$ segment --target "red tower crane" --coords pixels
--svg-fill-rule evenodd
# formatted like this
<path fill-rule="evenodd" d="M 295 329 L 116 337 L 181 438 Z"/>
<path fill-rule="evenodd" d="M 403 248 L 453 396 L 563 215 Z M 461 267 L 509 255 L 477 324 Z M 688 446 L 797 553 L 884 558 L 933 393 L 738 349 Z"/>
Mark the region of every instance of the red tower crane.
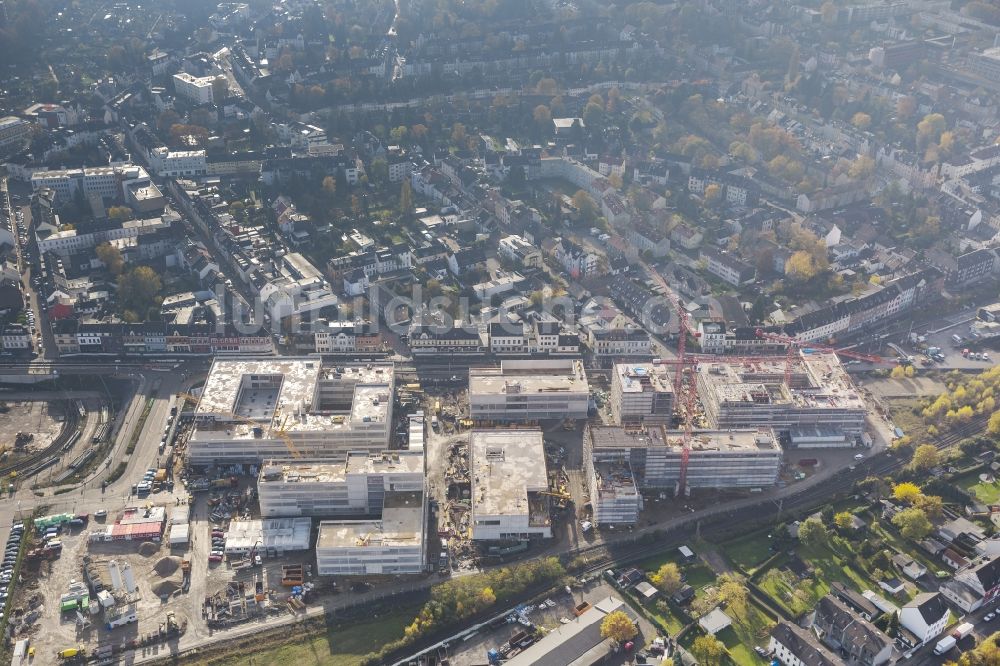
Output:
<path fill-rule="evenodd" d="M 898 362 L 894 359 L 889 359 L 875 355 L 867 354 L 846 349 L 842 349 L 831 346 L 802 341 L 790 336 L 767 332 L 762 329 L 756 329 L 756 337 L 782 343 L 787 346 L 784 379 L 786 385 L 790 384 L 792 366 L 796 350 L 810 350 L 830 352 L 875 364 L 894 364 Z"/>

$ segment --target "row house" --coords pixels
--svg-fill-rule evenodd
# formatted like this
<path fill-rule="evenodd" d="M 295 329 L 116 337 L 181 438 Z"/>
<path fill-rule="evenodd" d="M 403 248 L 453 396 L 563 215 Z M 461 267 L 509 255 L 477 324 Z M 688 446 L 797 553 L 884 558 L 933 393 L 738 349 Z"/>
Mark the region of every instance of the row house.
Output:
<path fill-rule="evenodd" d="M 334 354 L 338 353 L 377 352 L 382 349 L 382 340 L 377 326 L 366 322 L 328 322 L 324 326 L 322 322 L 313 334 L 314 349 L 318 353 L 325 353 Z"/>
<path fill-rule="evenodd" d="M 528 349 L 528 340 L 524 324 L 520 322 L 495 322 L 488 325 L 490 352 L 495 355 L 502 354 L 525 354 Z"/>
<path fill-rule="evenodd" d="M 255 333 L 244 334 L 231 327 L 215 327 L 207 325 L 190 324 L 186 325 L 160 322 L 151 322 L 136 324 L 114 323 L 91 323 L 67 318 L 52 322 L 52 332 L 59 355 L 97 354 L 126 356 L 187 354 L 196 355 L 225 354 L 271 354 L 274 350 L 271 336 L 262 330 Z"/>
<path fill-rule="evenodd" d="M 892 655 L 893 641 L 870 622 L 858 616 L 841 601 L 833 595 L 827 595 L 819 600 L 813 613 L 812 628 L 822 643 L 843 657 L 847 662 L 864 666 L 880 666 L 889 662 Z"/>
<path fill-rule="evenodd" d="M 625 359 L 648 358 L 652 355 L 651 341 L 647 332 L 640 328 L 634 327 L 625 327 L 623 328 L 591 328 L 588 332 L 588 344 L 595 356 L 600 359 Z"/>
<path fill-rule="evenodd" d="M 618 193 L 612 191 L 607 193 L 600 199 L 600 203 L 602 214 L 610 225 L 617 227 L 627 224 L 630 220 L 631 216 L 625 202 Z"/>
<path fill-rule="evenodd" d="M 703 196 L 709 185 L 718 185 L 722 190 L 723 197 L 729 204 L 743 207 L 755 204 L 759 196 L 757 189 L 753 182 L 746 178 L 721 171 L 708 171 L 700 169 L 692 169 L 691 173 L 688 178 L 688 191 Z"/>
<path fill-rule="evenodd" d="M 0 331 L 0 349 L 6 354 L 18 354 L 30 352 L 32 348 L 30 332 L 25 326 L 18 324 L 9 324 Z"/>
<path fill-rule="evenodd" d="M 784 353 L 787 349 L 787 344 L 757 335 L 758 327 L 737 326 L 732 328 L 724 322 L 718 321 L 703 320 L 698 322 L 699 337 L 698 342 L 703 353 L 713 354 L 756 355 Z M 778 329 L 768 327 L 767 332 L 781 333 Z"/>
<path fill-rule="evenodd" d="M 702 231 L 685 223 L 680 223 L 673 228 L 670 233 L 670 240 L 685 250 L 692 251 L 698 249 L 703 242 L 704 236 Z"/>
<path fill-rule="evenodd" d="M 445 354 L 483 355 L 489 347 L 484 335 L 475 327 L 454 323 L 450 325 L 423 325 L 414 323 L 410 328 L 408 335 L 408 342 L 413 356 L 425 356 Z"/>
<path fill-rule="evenodd" d="M 930 249 L 925 254 L 928 263 L 944 273 L 946 287 L 959 287 L 971 284 L 981 280 L 993 274 L 997 266 L 997 257 L 994 251 L 986 249 L 975 250 L 956 256 L 939 249 Z"/>

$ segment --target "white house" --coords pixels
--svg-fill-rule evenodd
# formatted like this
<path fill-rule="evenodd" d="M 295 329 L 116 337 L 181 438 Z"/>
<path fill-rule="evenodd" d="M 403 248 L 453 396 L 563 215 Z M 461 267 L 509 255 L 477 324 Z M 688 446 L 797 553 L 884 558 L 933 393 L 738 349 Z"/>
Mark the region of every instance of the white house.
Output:
<path fill-rule="evenodd" d="M 919 594 L 902 608 L 899 617 L 900 625 L 913 634 L 919 640 L 921 645 L 932 641 L 943 632 L 948 622 L 950 612 L 944 598 L 940 593 L 928 593 Z"/>

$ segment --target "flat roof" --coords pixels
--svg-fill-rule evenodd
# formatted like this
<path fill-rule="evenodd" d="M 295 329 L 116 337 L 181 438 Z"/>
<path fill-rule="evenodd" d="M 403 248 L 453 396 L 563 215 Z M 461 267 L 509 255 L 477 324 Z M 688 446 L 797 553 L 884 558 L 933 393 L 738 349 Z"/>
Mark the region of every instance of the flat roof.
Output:
<path fill-rule="evenodd" d="M 381 520 L 325 520 L 320 522 L 316 549 L 405 546 L 412 547 L 420 545 L 424 537 L 424 498 L 422 492 L 392 492 L 386 493 Z"/>
<path fill-rule="evenodd" d="M 360 423 L 386 423 L 389 416 L 394 388 L 394 370 L 391 363 L 335 367 L 324 367 L 320 359 L 308 357 L 269 357 L 265 359 L 216 359 L 211 368 L 195 412 L 196 417 L 212 417 L 215 421 L 224 423 L 226 436 L 233 439 L 254 438 L 254 427 L 267 431 L 278 430 L 289 433 L 345 429 Z M 348 392 L 352 393 L 349 409 L 324 409 L 320 402 L 332 399 L 326 393 Z M 212 438 L 221 436 L 220 432 L 203 423 L 198 430 L 213 430 Z"/>
<path fill-rule="evenodd" d="M 582 361 L 578 360 L 534 360 L 530 361 L 503 361 L 500 368 L 469 368 L 469 392 L 479 394 L 523 394 L 556 392 L 589 393 L 589 385 Z"/>
<path fill-rule="evenodd" d="M 419 451 L 393 451 L 376 454 L 370 454 L 359 452 L 348 452 L 346 462 L 332 463 L 321 461 L 307 461 L 291 463 L 265 463 L 261 468 L 259 483 L 321 483 L 344 482 L 349 474 L 424 474 L 424 460 L 423 453 Z"/>
<path fill-rule="evenodd" d="M 258 520 L 235 520 L 230 523 L 226 536 L 226 551 L 249 550 L 260 540 L 261 547 L 279 550 L 306 550 L 309 546 L 312 520 L 307 517 L 297 517 L 295 518 L 278 518 Z"/>
<path fill-rule="evenodd" d="M 623 393 L 642 393 L 647 391 L 660 392 L 673 392 L 672 380 L 668 366 L 650 363 L 616 363 L 613 370 L 620 382 Z"/>
<path fill-rule="evenodd" d="M 593 465 L 597 484 L 596 492 L 606 499 L 622 499 L 639 496 L 630 464 L 626 461 L 613 460 L 615 461 L 594 461 Z"/>
<path fill-rule="evenodd" d="M 799 408 L 865 409 L 865 404 L 855 385 L 835 353 L 810 351 L 806 348 L 793 361 L 790 386 L 784 382 L 786 359 L 777 356 L 773 361 L 757 361 L 750 363 L 735 363 L 722 360 L 698 364 L 697 370 L 703 391 L 702 399 L 711 399 L 717 403 L 740 402 L 775 405 L 780 404 Z"/>
<path fill-rule="evenodd" d="M 538 429 L 510 430 L 473 430 L 470 435 L 470 456 L 472 488 L 472 508 L 475 515 L 526 515 L 531 513 L 528 492 L 548 491 L 548 484 L 542 431 Z"/>
<path fill-rule="evenodd" d="M 761 451 L 781 451 L 780 445 L 774 431 L 770 429 L 743 429 L 739 430 L 695 430 L 691 435 L 690 448 L 692 452 Z M 683 447 L 684 430 L 669 430 L 661 426 L 648 426 L 640 431 L 631 431 L 619 426 L 597 426 L 590 428 L 591 441 L 594 448 L 641 448 L 664 446 L 680 452 Z"/>

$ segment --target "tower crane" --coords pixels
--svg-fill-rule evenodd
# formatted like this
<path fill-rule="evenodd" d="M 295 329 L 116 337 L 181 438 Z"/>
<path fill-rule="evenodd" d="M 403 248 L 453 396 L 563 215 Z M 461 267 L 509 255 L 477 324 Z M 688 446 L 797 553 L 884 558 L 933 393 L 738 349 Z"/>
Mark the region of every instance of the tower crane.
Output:
<path fill-rule="evenodd" d="M 784 380 L 786 385 L 790 384 L 792 368 L 795 353 L 798 349 L 805 352 L 814 351 L 830 352 L 843 356 L 875 364 L 893 365 L 899 362 L 894 359 L 888 359 L 883 357 L 825 345 L 802 341 L 792 337 L 757 329 L 755 333 L 757 337 L 785 344 L 787 348 L 786 355 Z"/>
<path fill-rule="evenodd" d="M 289 452 L 294 458 L 298 459 L 302 458 L 302 455 L 295 446 L 291 438 L 284 429 L 284 422 L 281 427 L 275 427 L 272 423 L 271 433 L 282 440 Z M 248 424 L 255 427 L 261 427 L 262 423 L 232 412 L 200 412 L 201 414 L 221 417 Z M 199 398 L 190 394 L 181 392 L 177 396 L 198 403 Z"/>

